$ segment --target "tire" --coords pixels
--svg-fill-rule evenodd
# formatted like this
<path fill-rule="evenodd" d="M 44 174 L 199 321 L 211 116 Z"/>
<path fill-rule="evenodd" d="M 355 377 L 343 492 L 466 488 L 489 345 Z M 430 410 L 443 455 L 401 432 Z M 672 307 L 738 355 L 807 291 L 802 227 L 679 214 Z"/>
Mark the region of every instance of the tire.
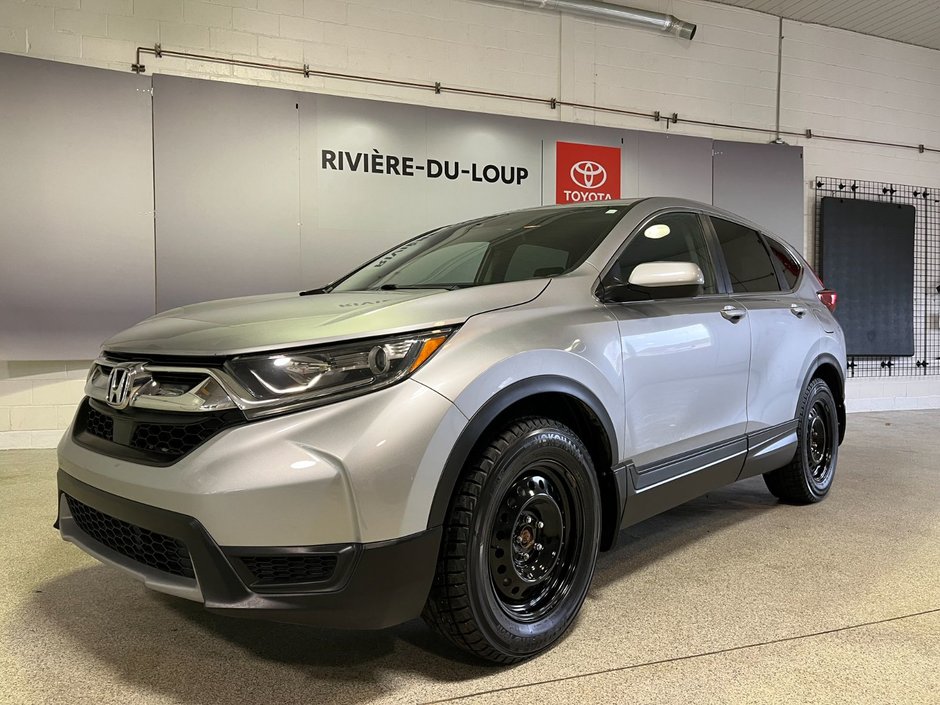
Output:
<path fill-rule="evenodd" d="M 442 544 L 434 583 L 423 613 L 424 620 L 455 645 L 484 660 L 500 664 L 518 663 L 550 647 L 565 633 L 583 605 L 593 574 L 599 545 L 601 520 L 598 483 L 588 451 L 574 432 L 558 422 L 544 418 L 528 417 L 513 421 L 469 461 L 457 483 L 444 526 Z"/>
<path fill-rule="evenodd" d="M 821 501 L 828 493 L 832 485 L 837 462 L 839 442 L 838 414 L 835 400 L 829 387 L 823 379 L 813 378 L 803 393 L 800 400 L 797 431 L 798 443 L 794 459 L 786 466 L 764 474 L 764 480 L 771 493 L 782 501 L 795 504 L 808 504 Z"/>

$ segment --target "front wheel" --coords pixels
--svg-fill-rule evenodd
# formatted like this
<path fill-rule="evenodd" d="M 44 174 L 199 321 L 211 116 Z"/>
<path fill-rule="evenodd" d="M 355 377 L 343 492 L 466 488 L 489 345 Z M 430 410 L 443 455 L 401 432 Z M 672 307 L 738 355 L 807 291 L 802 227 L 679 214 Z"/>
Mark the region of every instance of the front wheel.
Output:
<path fill-rule="evenodd" d="M 588 451 L 574 432 L 556 421 L 529 416 L 511 423 L 469 462 L 456 488 L 447 516 L 436 577 L 423 616 L 428 623 L 458 646 L 486 660 L 504 664 L 518 662 L 545 650 L 564 634 L 582 606 L 593 575 L 600 537 L 600 501 L 596 477 Z"/>
<path fill-rule="evenodd" d="M 829 387 L 823 379 L 813 378 L 801 396 L 797 430 L 798 443 L 795 457 L 788 465 L 764 474 L 765 483 L 773 495 L 784 501 L 797 504 L 806 504 L 820 501 L 829 493 L 834 477 L 838 453 L 839 439 L 838 415 L 836 403 Z"/>

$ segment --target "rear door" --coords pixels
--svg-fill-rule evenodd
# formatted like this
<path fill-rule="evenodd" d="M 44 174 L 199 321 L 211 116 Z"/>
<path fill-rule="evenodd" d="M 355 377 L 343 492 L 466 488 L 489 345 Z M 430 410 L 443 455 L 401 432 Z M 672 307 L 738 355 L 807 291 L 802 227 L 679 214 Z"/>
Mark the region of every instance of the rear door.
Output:
<path fill-rule="evenodd" d="M 736 301 L 747 310 L 750 321 L 751 353 L 747 399 L 747 433 L 786 424 L 794 419 L 803 380 L 802 375 L 818 334 L 818 328 L 809 308 L 794 294 L 803 269 L 782 246 L 747 226 L 711 215 L 710 221 L 724 258 L 729 279 L 727 283 Z"/>

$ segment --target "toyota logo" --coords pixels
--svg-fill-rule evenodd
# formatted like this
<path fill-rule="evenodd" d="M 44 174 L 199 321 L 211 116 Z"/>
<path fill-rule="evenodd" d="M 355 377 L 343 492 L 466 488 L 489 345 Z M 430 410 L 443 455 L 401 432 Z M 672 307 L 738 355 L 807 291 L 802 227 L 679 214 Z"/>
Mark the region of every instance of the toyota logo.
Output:
<path fill-rule="evenodd" d="M 587 189 L 596 189 L 601 187 L 607 180 L 607 174 L 606 170 L 603 166 L 596 162 L 588 160 L 583 160 L 576 163 L 571 167 L 570 176 L 573 182 L 580 187 Z"/>

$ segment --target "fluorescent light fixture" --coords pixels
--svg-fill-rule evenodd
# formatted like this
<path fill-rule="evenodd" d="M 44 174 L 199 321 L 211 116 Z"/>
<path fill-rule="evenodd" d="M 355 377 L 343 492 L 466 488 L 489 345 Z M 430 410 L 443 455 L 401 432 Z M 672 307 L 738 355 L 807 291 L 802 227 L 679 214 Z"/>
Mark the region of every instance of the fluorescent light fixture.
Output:
<path fill-rule="evenodd" d="M 671 230 L 669 226 L 664 224 L 654 224 L 645 229 L 644 236 L 651 239 L 660 239 L 670 234 Z"/>

